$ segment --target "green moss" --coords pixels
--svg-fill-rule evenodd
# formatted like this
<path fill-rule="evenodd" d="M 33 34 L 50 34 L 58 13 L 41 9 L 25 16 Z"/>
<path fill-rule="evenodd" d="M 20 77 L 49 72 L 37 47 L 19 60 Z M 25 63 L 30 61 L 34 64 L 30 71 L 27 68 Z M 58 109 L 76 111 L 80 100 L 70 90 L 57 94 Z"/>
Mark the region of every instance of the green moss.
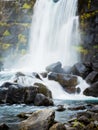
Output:
<path fill-rule="evenodd" d="M 85 55 L 88 54 L 88 50 L 84 48 L 81 46 L 76 46 L 74 47 L 76 51 Z"/>
<path fill-rule="evenodd" d="M 20 34 L 19 33 L 18 38 L 19 42 L 24 43 L 28 42 L 27 41 L 26 37 L 24 36 L 26 35 Z"/>
<path fill-rule="evenodd" d="M 2 44 L 2 49 L 5 50 L 9 49 L 10 46 L 11 48 L 11 44 L 7 43 L 3 43 L 5 44 Z"/>
<path fill-rule="evenodd" d="M 25 9 L 30 9 L 31 7 L 32 6 L 26 3 L 25 2 L 22 8 Z"/>
<path fill-rule="evenodd" d="M 7 29 L 3 34 L 3 36 L 10 36 L 11 34 Z"/>
<path fill-rule="evenodd" d="M 84 128 L 84 124 L 79 122 L 80 121 L 75 120 L 73 123 L 73 127 L 75 127 Z"/>
<path fill-rule="evenodd" d="M 98 49 L 98 45 L 96 45 L 92 47 L 95 49 Z"/>

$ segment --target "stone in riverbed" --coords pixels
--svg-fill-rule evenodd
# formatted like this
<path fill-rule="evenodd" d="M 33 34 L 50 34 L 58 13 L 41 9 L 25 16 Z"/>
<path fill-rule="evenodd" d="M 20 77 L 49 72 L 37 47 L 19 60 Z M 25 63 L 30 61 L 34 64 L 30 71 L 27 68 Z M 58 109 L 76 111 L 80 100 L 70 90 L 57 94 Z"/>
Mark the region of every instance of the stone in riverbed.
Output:
<path fill-rule="evenodd" d="M 55 112 L 52 110 L 48 109 L 44 109 L 44 110 L 37 111 L 32 114 L 28 119 L 23 121 L 19 124 L 20 130 L 49 130 L 50 126 L 52 126 L 53 122 L 54 124 Z"/>
<path fill-rule="evenodd" d="M 66 126 L 65 128 L 64 124 L 60 123 L 57 123 L 53 125 L 49 130 L 66 130 Z"/>
<path fill-rule="evenodd" d="M 89 96 L 98 97 L 98 81 L 96 82 L 90 86 L 90 87 L 85 89 L 83 93 L 84 95 Z"/>
<path fill-rule="evenodd" d="M 41 83 L 36 83 L 33 85 L 37 86 L 38 92 L 39 93 L 41 93 L 47 97 L 52 98 L 52 94 L 50 90 L 49 90 L 47 86 Z"/>
<path fill-rule="evenodd" d="M 72 68 L 72 70 L 71 68 L 72 74 L 82 77 L 83 78 L 84 78 L 90 73 L 90 69 L 88 67 L 87 68 L 85 64 L 81 63 L 76 63 Z"/>
<path fill-rule="evenodd" d="M 34 101 L 34 105 L 39 106 L 53 106 L 53 101 L 49 98 L 40 93 L 38 94 L 37 94 Z"/>
<path fill-rule="evenodd" d="M 6 124 L 2 123 L 0 125 L 0 130 L 9 130 L 9 128 Z"/>
<path fill-rule="evenodd" d="M 54 80 L 60 83 L 65 90 L 66 92 L 71 93 L 75 93 L 77 90 L 76 86 L 78 83 L 78 81 L 77 76 L 76 76 L 69 74 L 61 74 L 52 72 L 52 74 L 51 72 L 48 76 L 48 79 L 53 80 Z"/>
<path fill-rule="evenodd" d="M 86 82 L 91 84 L 98 81 L 98 72 L 94 71 L 92 71 L 86 78 Z"/>

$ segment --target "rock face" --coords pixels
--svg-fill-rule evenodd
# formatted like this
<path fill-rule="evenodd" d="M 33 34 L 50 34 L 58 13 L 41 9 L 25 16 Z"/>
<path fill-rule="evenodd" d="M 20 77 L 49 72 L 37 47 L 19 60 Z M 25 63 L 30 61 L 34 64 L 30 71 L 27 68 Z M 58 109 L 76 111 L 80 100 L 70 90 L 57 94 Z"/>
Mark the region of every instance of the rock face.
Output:
<path fill-rule="evenodd" d="M 78 83 L 77 77 L 73 75 L 69 74 L 70 75 L 66 74 L 52 73 L 51 72 L 48 76 L 48 77 L 50 80 L 54 80 L 60 83 L 65 90 L 66 91 L 69 93 L 75 93 L 76 92 L 76 88 L 75 88 Z"/>
<path fill-rule="evenodd" d="M 54 111 L 47 109 L 43 110 L 41 110 L 33 113 L 31 116 L 32 117 L 30 117 L 26 120 L 24 120 L 24 121 L 20 123 L 19 128 L 20 126 L 20 130 L 48 130 L 51 125 L 53 124 L 55 115 L 53 114 L 55 114 Z"/>
<path fill-rule="evenodd" d="M 81 35 L 81 39 L 82 39 L 79 52 L 81 53 L 81 60 L 84 62 L 89 62 L 93 64 L 93 63 L 98 65 L 98 30 L 97 32 L 98 28 L 98 1 L 96 0 L 78 0 L 78 4 L 80 19 L 80 23 L 81 33 L 82 31 Z M 98 67 L 96 69 L 98 72 Z"/>
<path fill-rule="evenodd" d="M 36 83 L 36 85 L 32 86 L 27 86 L 29 87 L 22 86 L 16 83 L 13 83 L 8 82 L 4 83 L 1 87 L 0 85 L 0 103 L 5 103 L 16 104 L 14 103 L 18 104 L 23 103 L 27 104 L 34 103 L 34 104 L 39 106 L 41 105 L 46 106 L 53 105 L 53 101 L 49 98 L 52 98 L 50 90 L 47 89 L 46 86 L 40 83 Z"/>
<path fill-rule="evenodd" d="M 85 89 L 83 93 L 85 94 L 83 95 L 89 96 L 98 97 L 98 82 L 96 82 L 89 87 L 90 88 Z"/>

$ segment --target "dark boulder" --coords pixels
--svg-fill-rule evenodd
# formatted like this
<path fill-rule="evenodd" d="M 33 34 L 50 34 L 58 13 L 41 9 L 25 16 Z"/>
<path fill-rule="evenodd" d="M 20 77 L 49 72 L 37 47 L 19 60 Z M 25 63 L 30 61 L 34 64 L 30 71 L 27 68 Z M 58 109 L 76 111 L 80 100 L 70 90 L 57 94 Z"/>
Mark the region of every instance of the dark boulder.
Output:
<path fill-rule="evenodd" d="M 0 130 L 9 130 L 9 128 L 6 124 L 2 123 L 0 125 Z"/>
<path fill-rule="evenodd" d="M 7 82 L 3 84 L 0 88 L 0 103 L 8 103 L 12 104 L 16 103 L 20 104 L 21 103 L 26 103 L 27 104 L 35 102 L 34 101 L 34 99 L 38 91 L 37 87 L 32 86 L 26 87 L 20 85 L 15 83 L 13 83 Z"/>
<path fill-rule="evenodd" d="M 61 112 L 66 110 L 67 109 L 63 106 L 65 105 L 58 105 L 56 111 L 57 111 Z"/>
<path fill-rule="evenodd" d="M 61 62 L 56 62 L 58 63 L 54 63 L 46 67 L 46 71 L 49 72 L 62 73 L 64 73 L 64 71 L 63 71 Z"/>
<path fill-rule="evenodd" d="M 91 84 L 98 81 L 98 72 L 94 71 L 92 71 L 86 78 L 86 82 Z"/>
<path fill-rule="evenodd" d="M 24 103 L 28 104 L 29 103 L 33 103 L 34 101 L 34 99 L 37 93 L 37 88 L 35 87 L 31 87 L 33 86 L 29 87 L 16 88 L 15 89 L 12 85 L 8 90 L 6 101 L 8 103 L 12 104 L 16 103 L 21 104 L 19 103 Z"/>
<path fill-rule="evenodd" d="M 90 87 L 85 89 L 83 93 L 84 95 L 89 96 L 98 97 L 98 81 L 96 82 L 90 86 Z"/>
<path fill-rule="evenodd" d="M 54 80 L 60 83 L 65 90 L 66 91 L 69 93 L 75 93 L 77 90 L 76 85 L 78 84 L 78 80 L 76 76 L 69 74 L 64 74 L 54 73 L 50 73 L 48 76 L 49 81 L 50 80 Z"/>
<path fill-rule="evenodd" d="M 42 94 L 38 93 L 40 94 L 37 94 L 34 101 L 34 105 L 39 106 L 53 106 L 53 101 L 47 97 Z"/>
<path fill-rule="evenodd" d="M 47 86 L 41 83 L 37 83 L 33 84 L 37 87 L 38 91 L 38 93 L 41 93 L 47 97 L 52 98 L 52 94 L 50 90 L 49 90 Z"/>
<path fill-rule="evenodd" d="M 72 74 L 79 76 L 83 78 L 85 78 L 90 72 L 89 68 L 87 67 L 82 63 L 76 63 L 72 68 Z"/>

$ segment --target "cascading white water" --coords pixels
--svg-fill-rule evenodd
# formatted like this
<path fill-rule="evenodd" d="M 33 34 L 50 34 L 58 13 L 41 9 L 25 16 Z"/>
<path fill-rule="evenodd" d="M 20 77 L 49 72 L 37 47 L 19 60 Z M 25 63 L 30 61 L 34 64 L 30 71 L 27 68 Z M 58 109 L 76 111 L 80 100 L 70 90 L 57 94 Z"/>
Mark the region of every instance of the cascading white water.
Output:
<path fill-rule="evenodd" d="M 78 57 L 75 51 L 73 46 L 77 44 L 78 44 L 79 40 L 78 25 L 78 17 L 76 16 L 77 4 L 77 0 L 60 0 L 57 2 L 56 3 L 52 0 L 37 0 L 34 7 L 34 12 L 32 20 L 32 23 L 31 32 L 29 44 L 30 46 L 29 57 L 26 58 L 25 65 L 28 64 L 28 66 L 26 67 L 33 69 L 33 71 L 40 71 L 44 70 L 46 66 L 52 63 L 59 61 L 61 61 L 63 65 L 73 65 L 78 59 Z"/>

